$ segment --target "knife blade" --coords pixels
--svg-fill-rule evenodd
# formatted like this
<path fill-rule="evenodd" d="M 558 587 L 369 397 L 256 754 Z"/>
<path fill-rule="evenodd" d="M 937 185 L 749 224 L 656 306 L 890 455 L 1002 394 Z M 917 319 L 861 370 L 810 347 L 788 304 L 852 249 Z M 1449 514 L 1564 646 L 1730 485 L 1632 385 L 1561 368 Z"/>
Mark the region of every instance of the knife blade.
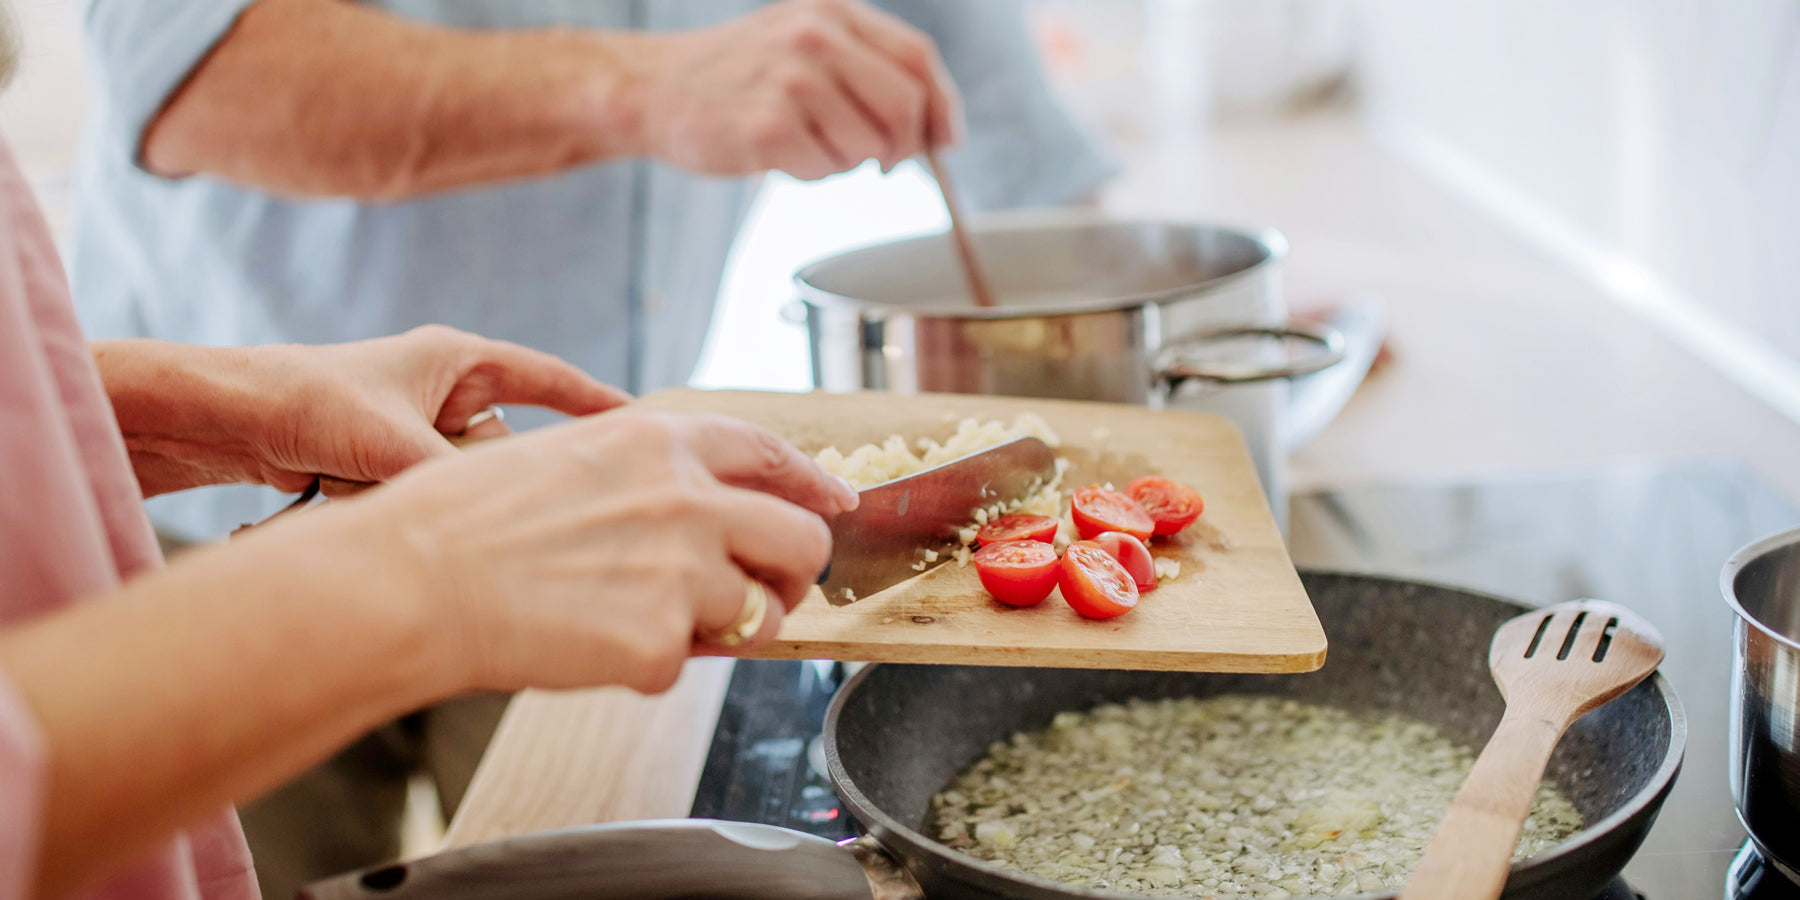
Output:
<path fill-rule="evenodd" d="M 1037 438 L 1023 437 L 860 491 L 860 507 L 828 521 L 834 544 L 832 561 L 820 585 L 831 604 L 843 606 L 923 573 L 917 567 L 927 549 L 939 552 L 938 564 L 948 560 L 958 542 L 958 531 L 975 524 L 975 510 L 1021 499 L 1054 480 L 1056 473 L 1054 450 Z"/>

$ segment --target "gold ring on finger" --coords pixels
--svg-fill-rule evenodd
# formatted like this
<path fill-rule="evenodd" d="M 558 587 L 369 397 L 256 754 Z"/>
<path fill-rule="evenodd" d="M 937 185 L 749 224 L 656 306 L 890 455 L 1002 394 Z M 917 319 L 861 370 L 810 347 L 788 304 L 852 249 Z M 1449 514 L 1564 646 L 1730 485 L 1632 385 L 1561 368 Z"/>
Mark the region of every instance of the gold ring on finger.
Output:
<path fill-rule="evenodd" d="M 707 637 L 708 642 L 726 646 L 738 646 L 754 638 L 760 631 L 765 620 L 769 601 L 766 587 L 754 578 L 746 579 L 746 593 L 744 602 L 735 622 L 723 631 Z"/>

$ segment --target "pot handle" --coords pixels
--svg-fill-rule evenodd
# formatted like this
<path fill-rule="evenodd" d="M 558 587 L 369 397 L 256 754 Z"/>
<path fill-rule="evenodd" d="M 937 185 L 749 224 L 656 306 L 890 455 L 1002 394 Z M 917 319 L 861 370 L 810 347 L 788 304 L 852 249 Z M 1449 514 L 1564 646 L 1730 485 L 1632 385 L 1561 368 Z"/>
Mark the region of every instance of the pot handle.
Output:
<path fill-rule="evenodd" d="M 1291 379 L 1317 372 L 1342 362 L 1345 352 L 1343 335 L 1335 328 L 1319 324 L 1291 321 L 1281 326 L 1229 326 L 1198 333 L 1172 342 L 1157 356 L 1157 378 L 1171 389 L 1191 378 L 1219 384 L 1236 384 L 1281 379 Z M 1183 360 L 1184 353 L 1206 345 L 1245 337 L 1296 338 L 1317 344 L 1320 348 L 1310 355 L 1273 365 L 1267 364 L 1217 361 L 1195 362 Z"/>
<path fill-rule="evenodd" d="M 810 834 L 769 825 L 696 819 L 678 819 L 594 825 L 536 833 L 464 847 L 428 857 L 347 874 L 310 885 L 298 894 L 298 900 L 412 900 L 568 900 L 576 897 L 600 900 L 672 900 L 700 896 L 736 900 L 884 900 L 874 890 L 875 874 L 865 875 L 859 851 Z"/>
<path fill-rule="evenodd" d="M 788 301 L 779 308 L 778 313 L 779 318 L 787 324 L 797 327 L 805 327 L 808 323 L 807 304 L 803 300 L 796 298 Z"/>

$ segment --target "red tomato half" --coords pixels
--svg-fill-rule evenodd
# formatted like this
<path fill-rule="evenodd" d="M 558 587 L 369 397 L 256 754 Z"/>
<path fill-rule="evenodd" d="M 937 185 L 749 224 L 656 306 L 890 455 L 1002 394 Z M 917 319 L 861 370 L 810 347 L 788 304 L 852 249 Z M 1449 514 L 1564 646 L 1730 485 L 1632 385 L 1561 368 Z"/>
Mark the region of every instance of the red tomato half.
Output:
<path fill-rule="evenodd" d="M 1073 521 L 1082 540 L 1090 540 L 1102 533 L 1110 531 L 1124 532 L 1142 540 L 1148 540 L 1156 527 L 1149 514 L 1132 498 L 1122 493 L 1097 486 L 1079 488 L 1074 494 L 1072 503 Z"/>
<path fill-rule="evenodd" d="M 1106 532 L 1094 538 L 1094 542 L 1103 548 L 1121 564 L 1131 576 L 1140 594 L 1156 588 L 1157 580 L 1153 557 L 1140 540 L 1122 532 Z"/>
<path fill-rule="evenodd" d="M 1000 602 L 1011 606 L 1024 607 L 1035 605 L 1045 599 L 1058 583 L 1058 560 L 1054 547 L 1050 544 L 1033 540 L 1018 540 L 988 544 L 974 554 L 973 561 L 983 587 Z"/>
<path fill-rule="evenodd" d="M 1059 569 L 1058 584 L 1066 601 L 1082 616 L 1097 619 L 1109 619 L 1130 611 L 1138 602 L 1138 590 L 1132 577 L 1120 563 L 1100 545 L 1088 540 L 1072 544 L 1066 552 Z"/>
<path fill-rule="evenodd" d="M 993 520 L 979 530 L 976 537 L 977 546 L 982 546 L 1003 541 L 1026 540 L 1053 543 L 1059 524 L 1058 520 L 1047 516 L 1018 514 L 1010 514 Z"/>
<path fill-rule="evenodd" d="M 1143 476 L 1128 483 L 1127 492 L 1153 519 L 1155 535 L 1172 535 L 1191 525 L 1203 513 L 1204 503 L 1200 493 L 1162 476 Z"/>

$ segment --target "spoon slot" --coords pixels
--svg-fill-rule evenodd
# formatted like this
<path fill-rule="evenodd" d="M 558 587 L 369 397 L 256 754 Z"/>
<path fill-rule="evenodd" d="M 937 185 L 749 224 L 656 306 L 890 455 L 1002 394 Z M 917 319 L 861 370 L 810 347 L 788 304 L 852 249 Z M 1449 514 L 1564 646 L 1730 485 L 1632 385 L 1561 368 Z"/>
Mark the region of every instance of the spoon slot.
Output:
<path fill-rule="evenodd" d="M 1604 662 L 1607 652 L 1619 623 L 1619 619 L 1611 616 L 1606 623 L 1592 658 L 1595 663 Z"/>
<path fill-rule="evenodd" d="M 1586 610 L 1577 614 L 1567 633 L 1563 643 L 1557 656 L 1557 660 L 1566 660 L 1573 648 L 1587 615 Z"/>
<path fill-rule="evenodd" d="M 1543 617 L 1536 630 L 1524 653 L 1524 658 L 1532 658 L 1539 646 L 1555 614 L 1548 614 Z"/>

